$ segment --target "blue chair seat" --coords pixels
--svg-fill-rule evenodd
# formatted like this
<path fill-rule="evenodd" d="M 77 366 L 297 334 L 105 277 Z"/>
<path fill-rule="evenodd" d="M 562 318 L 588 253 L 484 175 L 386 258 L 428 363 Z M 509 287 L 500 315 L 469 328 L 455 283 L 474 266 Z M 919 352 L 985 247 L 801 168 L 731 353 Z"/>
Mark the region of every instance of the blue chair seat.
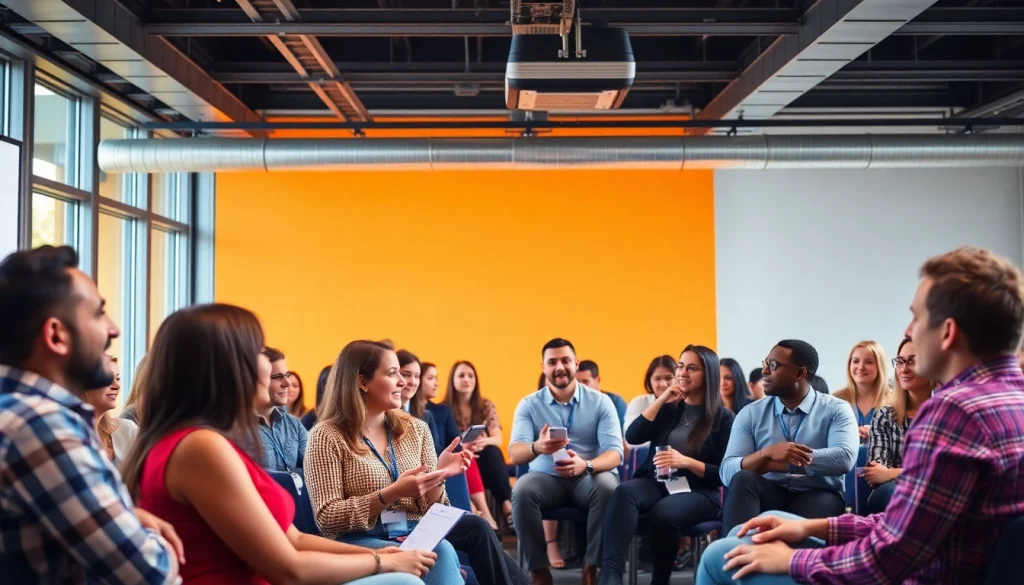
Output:
<path fill-rule="evenodd" d="M 320 536 L 320 532 L 316 523 L 302 469 L 295 470 L 302 477 L 303 489 L 298 489 L 291 474 L 284 472 L 268 472 L 273 479 L 292 497 L 296 509 L 293 523 L 296 528 L 304 533 Z"/>

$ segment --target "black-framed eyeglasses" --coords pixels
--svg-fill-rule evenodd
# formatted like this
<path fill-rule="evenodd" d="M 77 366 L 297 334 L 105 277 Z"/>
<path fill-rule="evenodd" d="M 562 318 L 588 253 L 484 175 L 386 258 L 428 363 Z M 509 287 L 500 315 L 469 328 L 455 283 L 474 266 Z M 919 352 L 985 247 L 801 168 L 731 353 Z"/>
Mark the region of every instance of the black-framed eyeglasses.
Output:
<path fill-rule="evenodd" d="M 695 373 L 700 372 L 704 369 L 695 364 L 677 364 L 676 369 L 677 374 L 684 370 L 690 373 Z"/>
<path fill-rule="evenodd" d="M 762 361 L 762 368 L 768 368 L 770 372 L 774 372 L 778 370 L 778 368 L 783 366 L 798 367 L 793 364 L 783 362 L 773 359 L 767 359 L 767 358 Z"/>
<path fill-rule="evenodd" d="M 271 380 L 278 381 L 282 380 L 290 376 L 292 372 L 285 372 L 287 373 L 275 374 L 271 375 L 270 378 Z"/>
<path fill-rule="evenodd" d="M 894 369 L 898 370 L 902 369 L 906 367 L 914 367 L 916 360 L 916 356 L 912 356 L 906 359 L 901 357 L 898 357 L 891 360 Z"/>

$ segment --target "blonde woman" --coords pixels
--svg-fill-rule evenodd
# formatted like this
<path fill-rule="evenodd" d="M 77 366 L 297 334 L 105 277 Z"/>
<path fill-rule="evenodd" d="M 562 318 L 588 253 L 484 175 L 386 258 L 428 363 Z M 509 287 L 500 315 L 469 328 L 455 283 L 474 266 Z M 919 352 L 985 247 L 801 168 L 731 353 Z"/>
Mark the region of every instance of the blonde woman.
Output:
<path fill-rule="evenodd" d="M 873 490 L 868 499 L 868 514 L 884 511 L 895 489 L 895 481 L 902 472 L 904 439 L 906 431 L 922 405 L 931 396 L 934 386 L 932 382 L 915 374 L 916 353 L 915 345 L 908 337 L 899 344 L 898 355 L 893 361 L 895 376 L 891 404 L 883 406 L 875 415 L 871 427 L 868 462 L 864 477 Z"/>
<path fill-rule="evenodd" d="M 437 456 L 428 424 L 402 411 L 402 396 L 405 385 L 398 356 L 389 342 L 353 341 L 343 349 L 330 373 L 322 403 L 318 408 L 318 422 L 310 432 L 305 459 L 307 483 L 317 524 L 326 537 L 373 549 L 389 548 L 409 533 L 434 503 L 449 503 L 443 487 L 445 478 L 463 473 L 472 459 L 470 451 L 454 452 L 460 441 L 456 438 Z M 457 585 L 463 582 L 455 549 L 466 552 L 480 582 L 506 585 L 525 582 L 514 561 L 503 552 L 500 542 L 482 517 L 466 513 L 435 549 L 437 562 L 424 578 L 426 585 Z"/>
<path fill-rule="evenodd" d="M 113 418 L 109 414 L 117 405 L 117 399 L 121 389 L 120 382 L 121 378 L 118 360 L 112 357 L 111 364 L 114 378 L 110 386 L 83 392 L 81 397 L 83 401 L 94 408 L 94 427 L 107 458 L 120 469 L 132 446 L 138 434 L 139 429 L 137 425 L 130 420 Z"/>
<path fill-rule="evenodd" d="M 143 392 L 141 386 L 141 381 L 146 377 L 147 367 L 147 357 L 144 355 L 137 365 L 131 388 L 125 402 L 124 408 L 119 418 L 131 421 L 137 425 L 139 424 L 138 413 L 140 408 L 141 396 Z"/>
<path fill-rule="evenodd" d="M 853 347 L 848 357 L 847 370 L 847 386 L 835 393 L 836 397 L 847 401 L 852 407 L 858 422 L 860 441 L 864 444 L 868 439 L 873 418 L 882 405 L 886 403 L 889 393 L 887 363 L 883 348 L 876 341 L 862 341 Z"/>

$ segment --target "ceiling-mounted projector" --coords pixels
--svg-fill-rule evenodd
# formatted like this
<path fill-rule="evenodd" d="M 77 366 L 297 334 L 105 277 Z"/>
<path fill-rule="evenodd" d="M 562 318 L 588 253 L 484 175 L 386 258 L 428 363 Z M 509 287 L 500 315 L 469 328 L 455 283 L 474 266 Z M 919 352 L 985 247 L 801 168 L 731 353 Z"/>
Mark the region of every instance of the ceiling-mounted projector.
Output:
<path fill-rule="evenodd" d="M 577 50 L 573 53 L 567 51 L 564 37 L 552 35 L 516 35 L 512 38 L 510 54 L 506 68 L 505 85 L 506 106 L 511 109 L 548 111 L 569 110 L 606 110 L 620 107 L 635 78 L 635 62 L 628 34 L 623 28 L 589 26 L 576 28 Z M 586 50 L 582 50 L 578 39 L 583 30 L 586 35 Z"/>

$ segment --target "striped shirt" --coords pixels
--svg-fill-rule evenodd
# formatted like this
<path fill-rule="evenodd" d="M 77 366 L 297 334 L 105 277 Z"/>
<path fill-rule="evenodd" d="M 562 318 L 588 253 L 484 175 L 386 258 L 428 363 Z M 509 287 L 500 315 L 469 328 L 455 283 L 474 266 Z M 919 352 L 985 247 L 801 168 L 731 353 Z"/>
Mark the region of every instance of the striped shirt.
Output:
<path fill-rule="evenodd" d="M 908 427 L 911 421 L 909 418 L 902 422 L 895 419 L 895 412 L 892 406 L 887 405 L 882 407 L 874 416 L 871 425 L 869 437 L 868 460 L 877 462 L 891 469 L 901 468 L 903 460 L 904 438 Z"/>
<path fill-rule="evenodd" d="M 106 457 L 92 426 L 94 410 L 66 390 L 36 374 L 0 365 L 0 545 L 0 581 L 14 583 L 75 584 L 81 583 L 126 584 L 162 584 L 178 582 L 177 559 L 161 537 L 141 526 L 118 472 Z"/>
<path fill-rule="evenodd" d="M 865 517 L 849 514 L 829 519 L 828 548 L 795 550 L 790 565 L 790 574 L 801 583 L 860 585 L 898 583 L 914 585 L 981 583 L 1004 523 L 1024 513 L 1024 378 L 1015 356 L 1008 356 L 976 364 L 939 389 L 923 406 L 907 432 L 902 474 L 886 512 Z"/>

